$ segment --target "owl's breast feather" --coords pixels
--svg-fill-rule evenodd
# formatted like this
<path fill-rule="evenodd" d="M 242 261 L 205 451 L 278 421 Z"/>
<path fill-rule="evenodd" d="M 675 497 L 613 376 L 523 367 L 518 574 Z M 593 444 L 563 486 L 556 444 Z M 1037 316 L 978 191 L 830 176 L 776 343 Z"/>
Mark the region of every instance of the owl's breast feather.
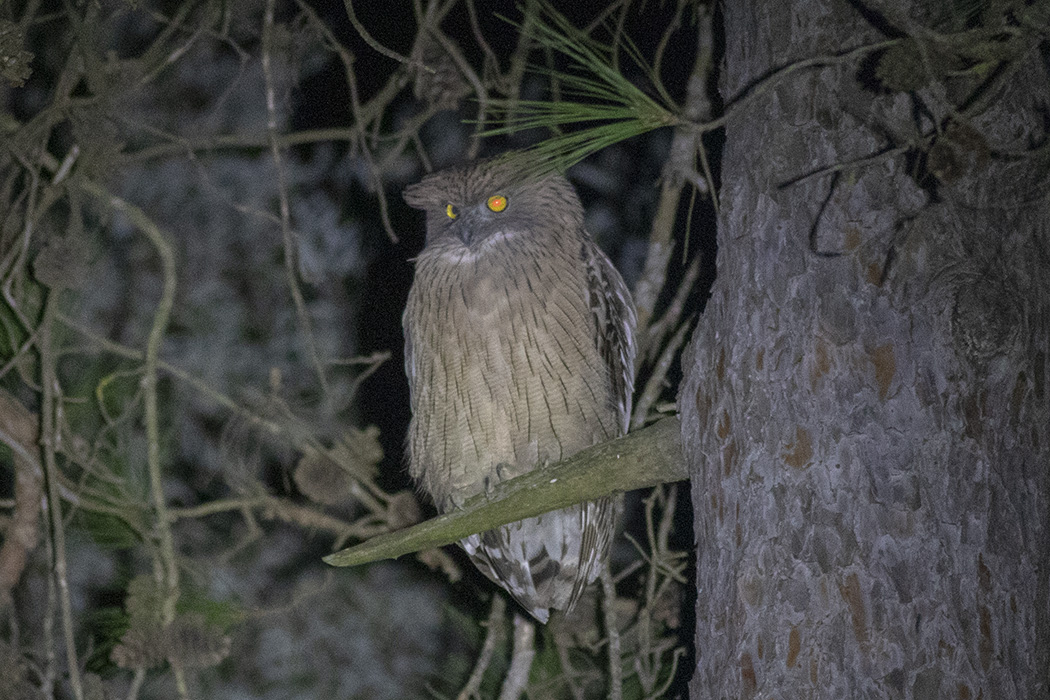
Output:
<path fill-rule="evenodd" d="M 495 246 L 484 255 L 468 256 L 432 251 L 419 259 L 416 282 L 409 303 L 409 313 L 419 321 L 411 323 L 413 352 L 420 381 L 427 385 L 414 395 L 420 400 L 413 406 L 416 466 L 433 465 L 434 471 L 424 466 L 424 480 L 438 502 L 447 493 L 471 494 L 483 489 L 500 463 L 510 468 L 506 476 L 526 471 L 545 459 L 557 460 L 614 433 L 616 424 L 611 410 L 602 398 L 608 391 L 602 360 L 589 336 L 592 324 L 586 298 L 584 273 L 569 255 L 527 250 L 529 241 L 519 236 L 518 245 Z M 427 306 L 439 312 L 440 322 L 428 315 Z M 439 484 L 428 480 L 429 474 L 442 475 Z"/>
<path fill-rule="evenodd" d="M 512 303 L 544 303 L 543 298 L 551 285 L 540 284 L 541 278 L 550 267 L 548 263 L 539 264 L 548 255 L 520 232 L 513 229 L 497 231 L 471 245 L 452 244 L 421 258 L 416 276 L 432 275 L 437 284 L 451 284 L 455 294 L 450 301 L 461 303 L 461 307 L 450 311 L 467 316 L 466 321 L 485 323 L 505 314 Z"/>

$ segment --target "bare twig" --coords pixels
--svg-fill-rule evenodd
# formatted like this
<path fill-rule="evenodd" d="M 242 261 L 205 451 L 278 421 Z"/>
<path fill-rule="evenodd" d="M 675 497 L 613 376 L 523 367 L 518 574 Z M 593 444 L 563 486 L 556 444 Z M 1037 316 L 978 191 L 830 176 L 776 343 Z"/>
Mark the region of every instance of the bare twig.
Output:
<path fill-rule="evenodd" d="M 634 430 L 645 424 L 652 404 L 658 399 L 664 388 L 664 381 L 678 350 L 685 341 L 686 334 L 693 324 L 691 320 L 682 324 L 662 352 L 644 389 L 636 404 L 630 428 Z"/>
<path fill-rule="evenodd" d="M 477 9 L 475 5 L 475 0 L 466 0 L 466 4 L 469 20 L 473 35 L 478 44 L 481 48 L 485 57 L 483 63 L 483 74 L 489 75 L 489 71 L 498 72 L 499 68 L 499 60 L 495 53 L 488 42 L 485 38 L 478 21 Z"/>
<path fill-rule="evenodd" d="M 494 595 L 487 622 L 482 624 L 487 628 L 485 640 L 467 683 L 456 697 L 456 700 L 472 700 L 480 697 L 479 693 L 484 675 L 490 664 L 496 648 L 504 637 L 504 616 L 506 609 L 506 601 L 502 595 Z"/>
<path fill-rule="evenodd" d="M 683 113 L 693 122 L 676 128 L 673 136 L 669 154 L 662 176 L 661 190 L 649 237 L 649 250 L 642 274 L 633 291 L 638 313 L 639 336 L 647 338 L 647 330 L 656 306 L 657 299 L 665 283 L 668 265 L 671 258 L 673 234 L 681 194 L 686 183 L 694 182 L 695 158 L 697 150 L 703 146 L 700 132 L 694 123 L 709 116 L 711 107 L 707 92 L 707 83 L 712 64 L 713 43 L 710 12 L 705 12 L 698 19 L 696 55 L 692 72 L 688 81 Z M 636 364 L 640 363 L 650 350 L 642 345 L 636 357 Z"/>
<path fill-rule="evenodd" d="M 503 80 L 503 87 L 509 103 L 504 124 L 509 124 L 517 110 L 516 105 L 519 99 L 524 75 L 528 66 L 528 57 L 533 47 L 534 43 L 532 39 L 533 29 L 539 14 L 539 0 L 526 0 L 523 10 L 523 15 L 521 23 L 521 30 L 518 34 L 518 41 L 509 59 L 509 65 Z"/>
<path fill-rule="evenodd" d="M 611 700 L 622 700 L 623 694 L 623 681 L 620 634 L 615 607 L 616 603 L 615 585 L 610 567 L 604 566 L 601 573 L 601 581 L 603 594 L 602 601 L 608 646 L 608 665 L 609 673 L 607 697 Z"/>
<path fill-rule="evenodd" d="M 182 155 L 193 158 L 196 154 L 222 150 L 254 149 L 270 145 L 271 141 L 269 134 L 261 132 L 214 135 L 197 138 L 187 138 L 164 134 L 169 141 L 121 154 L 121 161 L 127 163 L 135 163 Z M 299 131 L 278 136 L 279 145 L 284 149 L 294 146 L 307 144 L 345 141 L 349 139 L 349 133 L 346 128 L 328 128 Z M 158 131 L 145 126 L 145 131 Z"/>
<path fill-rule="evenodd" d="M 856 59 L 886 49 L 903 42 L 908 39 L 892 39 L 863 45 L 834 55 L 823 55 L 797 61 L 776 70 L 767 76 L 747 86 L 737 95 L 728 100 L 726 108 L 721 117 L 696 124 L 699 132 L 706 133 L 722 128 L 734 114 L 755 99 L 777 85 L 784 77 L 802 69 L 814 67 L 825 67 L 848 63 Z"/>
<path fill-rule="evenodd" d="M 356 357 L 343 360 L 334 360 L 330 364 L 340 366 L 349 365 L 358 365 L 362 364 L 366 365 L 365 369 L 355 376 L 348 390 L 348 403 L 353 400 L 364 381 L 373 374 L 386 362 L 391 358 L 392 354 L 390 351 L 378 351 L 367 357 Z"/>
<path fill-rule="evenodd" d="M 513 624 L 514 626 L 511 662 L 499 696 L 499 700 L 518 700 L 523 693 L 528 683 L 529 672 L 536 654 L 535 645 L 535 624 L 519 612 L 515 611 Z"/>
<path fill-rule="evenodd" d="M 350 523 L 327 514 L 317 509 L 295 503 L 290 500 L 268 495 L 261 495 L 256 497 L 222 499 L 207 502 L 197 506 L 170 509 L 170 516 L 173 520 L 197 518 L 234 511 L 260 511 L 265 518 L 274 519 L 297 524 L 306 529 L 330 533 L 340 539 L 357 538 L 365 538 L 386 532 L 390 529 L 382 524 L 367 526 L 362 522 Z"/>
<path fill-rule="evenodd" d="M 385 47 L 372 37 L 356 17 L 351 0 L 344 0 L 344 6 L 349 20 L 363 40 L 372 48 L 379 53 L 399 62 L 421 68 L 429 72 L 433 72 L 433 70 L 410 58 L 401 55 Z"/>
<path fill-rule="evenodd" d="M 574 700 L 583 700 L 586 696 L 585 690 L 578 681 L 577 672 L 573 665 L 570 653 L 574 647 L 571 636 L 554 632 L 553 638 L 561 669 L 561 674 L 567 688 Z"/>
<path fill-rule="evenodd" d="M 306 345 L 321 387 L 327 395 L 328 385 L 324 364 L 320 358 L 311 322 L 299 284 L 296 271 L 298 258 L 297 247 L 292 230 L 286 178 L 281 149 L 277 137 L 278 130 L 275 88 L 271 63 L 272 59 L 275 0 L 268 0 L 264 15 L 262 50 L 262 65 L 265 83 L 268 131 L 272 156 L 276 173 L 286 279 Z M 348 12 L 352 13 L 347 0 Z"/>
<path fill-rule="evenodd" d="M 638 649 L 634 659 L 634 669 L 647 698 L 659 698 L 673 679 L 678 659 L 684 651 L 676 646 L 677 642 L 673 637 L 658 637 L 654 631 L 654 613 L 673 582 L 682 581 L 683 553 L 670 550 L 670 539 L 677 500 L 677 488 L 672 485 L 658 487 L 644 500 L 647 543 L 647 548 L 643 549 L 638 543 L 630 539 L 649 566 L 646 576 L 644 604 L 639 614 L 637 627 Z M 670 650 L 672 654 L 670 670 L 665 669 L 665 654 Z M 655 512 L 658 506 L 661 510 L 659 524 L 655 520 Z M 657 683 L 662 675 L 666 681 L 658 688 Z"/>
<path fill-rule="evenodd" d="M 175 253 L 165 234 L 142 210 L 120 198 L 111 195 L 91 181 L 85 181 L 81 186 L 89 193 L 108 204 L 110 208 L 123 214 L 144 234 L 156 250 L 161 262 L 162 276 L 162 292 L 155 311 L 144 354 L 142 385 L 147 439 L 147 462 L 153 506 L 156 513 L 156 523 L 162 580 L 165 594 L 162 611 L 162 621 L 169 625 L 175 617 L 175 606 L 179 596 L 179 574 L 171 525 L 171 519 L 163 489 L 163 471 L 160 459 L 160 430 L 157 388 L 159 356 L 160 349 L 174 304 L 176 288 Z M 172 668 L 181 697 L 189 697 L 183 669 Z"/>
<path fill-rule="evenodd" d="M 693 260 L 687 270 L 671 302 L 659 319 L 651 323 L 647 331 L 647 335 L 642 344 L 647 350 L 650 358 L 661 346 L 666 336 L 678 325 L 688 297 L 698 278 L 702 258 L 698 255 Z"/>
<path fill-rule="evenodd" d="M 394 75 L 376 97 L 364 107 L 361 103 L 357 83 L 357 77 L 353 67 L 354 57 L 337 39 L 331 31 L 306 2 L 298 0 L 299 7 L 324 38 L 328 46 L 339 56 L 344 68 L 344 74 L 350 98 L 350 108 L 353 121 L 346 133 L 352 134 L 351 142 L 357 146 L 368 167 L 372 186 L 375 191 L 380 209 L 380 218 L 391 242 L 397 243 L 399 239 L 389 218 L 388 205 L 382 182 L 382 168 L 375 160 L 367 133 L 369 126 L 381 113 L 388 103 L 404 85 L 406 80 L 405 75 L 399 72 Z M 418 62 L 408 61 L 414 65 Z"/>
<path fill-rule="evenodd" d="M 18 138 L 4 139 L 14 145 L 21 141 L 33 141 L 34 145 L 27 155 L 12 146 L 11 152 L 28 173 L 28 193 L 25 198 L 20 244 L 12 246 L 0 262 L 0 289 L 12 312 L 28 333 L 34 332 L 36 324 L 32 323 L 22 310 L 15 293 L 15 281 L 24 273 L 26 261 L 37 223 L 56 201 L 60 199 L 64 189 L 56 186 L 42 188 L 41 168 L 53 166 L 56 171 L 61 165 L 48 153 L 47 146 L 54 125 L 65 118 L 70 95 L 79 83 L 84 69 L 78 51 L 71 51 L 56 83 L 52 103 L 31 121 L 19 129 Z"/>
<path fill-rule="evenodd" d="M 584 33 L 591 34 L 597 29 L 606 23 L 606 19 L 619 9 L 621 13 L 626 12 L 630 4 L 630 0 L 617 0 L 614 2 L 605 3 L 598 15 L 589 22 L 583 29 Z"/>
<path fill-rule="evenodd" d="M 671 39 L 682 25 L 682 17 L 684 10 L 688 7 L 694 7 L 689 0 L 679 0 L 673 18 L 665 29 L 655 50 L 652 62 L 652 75 L 654 85 L 668 105 L 675 102 L 666 89 L 661 79 L 664 55 Z M 697 12 L 705 12 L 701 7 L 697 7 Z"/>
<path fill-rule="evenodd" d="M 36 443 L 38 437 L 39 425 L 37 417 L 4 391 L 0 390 L 0 440 L 9 446 L 14 456 L 14 511 L 4 533 L 4 540 L 0 550 L 0 610 L 10 602 L 10 593 L 21 577 L 29 554 L 36 547 L 38 523 L 42 492 L 42 475 Z"/>
<path fill-rule="evenodd" d="M 76 699 L 83 700 L 84 694 L 76 647 L 66 554 L 65 533 L 59 489 L 59 469 L 56 456 L 60 434 L 56 427 L 56 414 L 61 408 L 61 389 L 57 375 L 57 352 L 53 345 L 52 329 L 54 312 L 58 302 L 59 292 L 53 289 L 49 294 L 40 330 L 41 382 L 43 387 L 41 431 L 44 471 L 47 488 L 48 513 L 50 518 L 54 583 L 61 612 L 67 666 L 71 688 Z"/>
<path fill-rule="evenodd" d="M 55 611 L 58 606 L 58 588 L 55 575 L 47 576 L 47 602 L 42 621 L 42 636 L 44 643 L 45 666 L 41 673 L 41 689 L 46 697 L 53 697 L 58 675 L 56 646 L 55 641 Z M 48 561 L 54 561 L 54 541 L 52 537 L 47 537 L 44 542 Z"/>
<path fill-rule="evenodd" d="M 141 688 L 146 678 L 147 671 L 143 667 L 135 670 L 133 677 L 126 696 L 127 700 L 136 700 L 141 690 Z"/>
<path fill-rule="evenodd" d="M 480 140 L 479 135 L 484 131 L 485 123 L 485 116 L 488 109 L 488 92 L 483 82 L 464 57 L 458 47 L 436 27 L 430 29 L 431 35 L 444 49 L 474 89 L 478 105 L 474 134 L 474 138 L 468 149 L 467 158 L 471 159 L 476 158 L 480 147 Z"/>
<path fill-rule="evenodd" d="M 226 395 L 216 390 L 205 381 L 180 368 L 158 359 L 157 364 L 158 368 L 178 379 L 226 409 L 245 418 L 255 424 L 274 434 L 280 433 L 282 429 L 272 421 L 250 411 Z M 55 318 L 69 328 L 76 331 L 93 344 L 106 351 L 128 359 L 143 361 L 145 355 L 142 351 L 119 344 L 104 337 L 75 320 L 68 317 L 60 312 L 56 312 Z"/>

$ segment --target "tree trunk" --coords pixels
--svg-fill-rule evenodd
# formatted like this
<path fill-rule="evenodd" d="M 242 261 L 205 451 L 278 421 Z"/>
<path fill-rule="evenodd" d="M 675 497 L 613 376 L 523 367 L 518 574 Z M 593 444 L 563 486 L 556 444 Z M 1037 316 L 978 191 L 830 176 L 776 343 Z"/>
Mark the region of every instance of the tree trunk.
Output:
<path fill-rule="evenodd" d="M 691 470 L 697 544 L 697 660 L 691 691 L 694 698 L 1047 698 L 1050 669 L 1050 592 L 1048 327 L 1050 323 L 1050 199 L 1047 182 L 1047 106 L 1050 102 L 1045 45 L 1029 38 L 1009 60 L 960 77 L 940 77 L 928 46 L 912 45 L 918 77 L 894 74 L 895 50 L 797 68 L 733 112 L 727 123 L 716 283 L 695 337 L 685 354 L 680 406 L 685 454 Z M 730 105 L 777 68 L 927 29 L 950 31 L 915 8 L 825 2 L 726 3 L 726 102 Z M 830 172 L 817 170 L 863 159 L 862 163 Z"/>

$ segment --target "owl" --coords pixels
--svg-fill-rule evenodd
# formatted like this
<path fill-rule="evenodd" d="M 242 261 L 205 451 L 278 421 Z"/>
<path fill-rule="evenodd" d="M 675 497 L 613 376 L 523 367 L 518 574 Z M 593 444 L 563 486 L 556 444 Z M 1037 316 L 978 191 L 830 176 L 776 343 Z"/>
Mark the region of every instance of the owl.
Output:
<path fill-rule="evenodd" d="M 631 412 L 634 371 L 636 312 L 625 282 L 585 229 L 583 208 L 571 184 L 560 175 L 528 176 L 505 160 L 487 160 L 433 174 L 405 189 L 405 202 L 426 212 L 426 245 L 415 261 L 415 275 L 403 318 L 406 366 L 412 414 L 407 438 L 409 471 L 443 513 L 507 480 L 626 432 Z M 546 623 L 551 609 L 568 610 L 604 567 L 613 525 L 612 501 L 604 499 L 565 508 L 465 538 L 459 543 L 482 572 L 505 589 L 535 618 Z"/>

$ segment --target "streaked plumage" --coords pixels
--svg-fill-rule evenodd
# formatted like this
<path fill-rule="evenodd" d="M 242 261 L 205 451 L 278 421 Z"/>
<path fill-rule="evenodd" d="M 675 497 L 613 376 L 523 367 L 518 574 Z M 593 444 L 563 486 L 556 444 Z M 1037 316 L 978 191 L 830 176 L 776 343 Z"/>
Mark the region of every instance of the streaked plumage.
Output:
<path fill-rule="evenodd" d="M 584 229 L 582 207 L 570 183 L 557 174 L 523 182 L 515 169 L 502 161 L 484 161 L 428 176 L 405 191 L 406 202 L 427 212 L 427 244 L 417 259 L 415 277 L 404 316 L 407 373 L 411 390 L 412 417 L 408 438 L 410 471 L 444 513 L 499 481 L 530 471 L 539 464 L 558 461 L 588 446 L 624 433 L 630 417 L 633 377 L 635 310 L 622 278 Z M 510 592 L 536 619 L 546 622 L 550 608 L 568 609 L 604 564 L 613 522 L 608 499 L 555 511 L 461 540 L 461 544 L 481 571 Z"/>

